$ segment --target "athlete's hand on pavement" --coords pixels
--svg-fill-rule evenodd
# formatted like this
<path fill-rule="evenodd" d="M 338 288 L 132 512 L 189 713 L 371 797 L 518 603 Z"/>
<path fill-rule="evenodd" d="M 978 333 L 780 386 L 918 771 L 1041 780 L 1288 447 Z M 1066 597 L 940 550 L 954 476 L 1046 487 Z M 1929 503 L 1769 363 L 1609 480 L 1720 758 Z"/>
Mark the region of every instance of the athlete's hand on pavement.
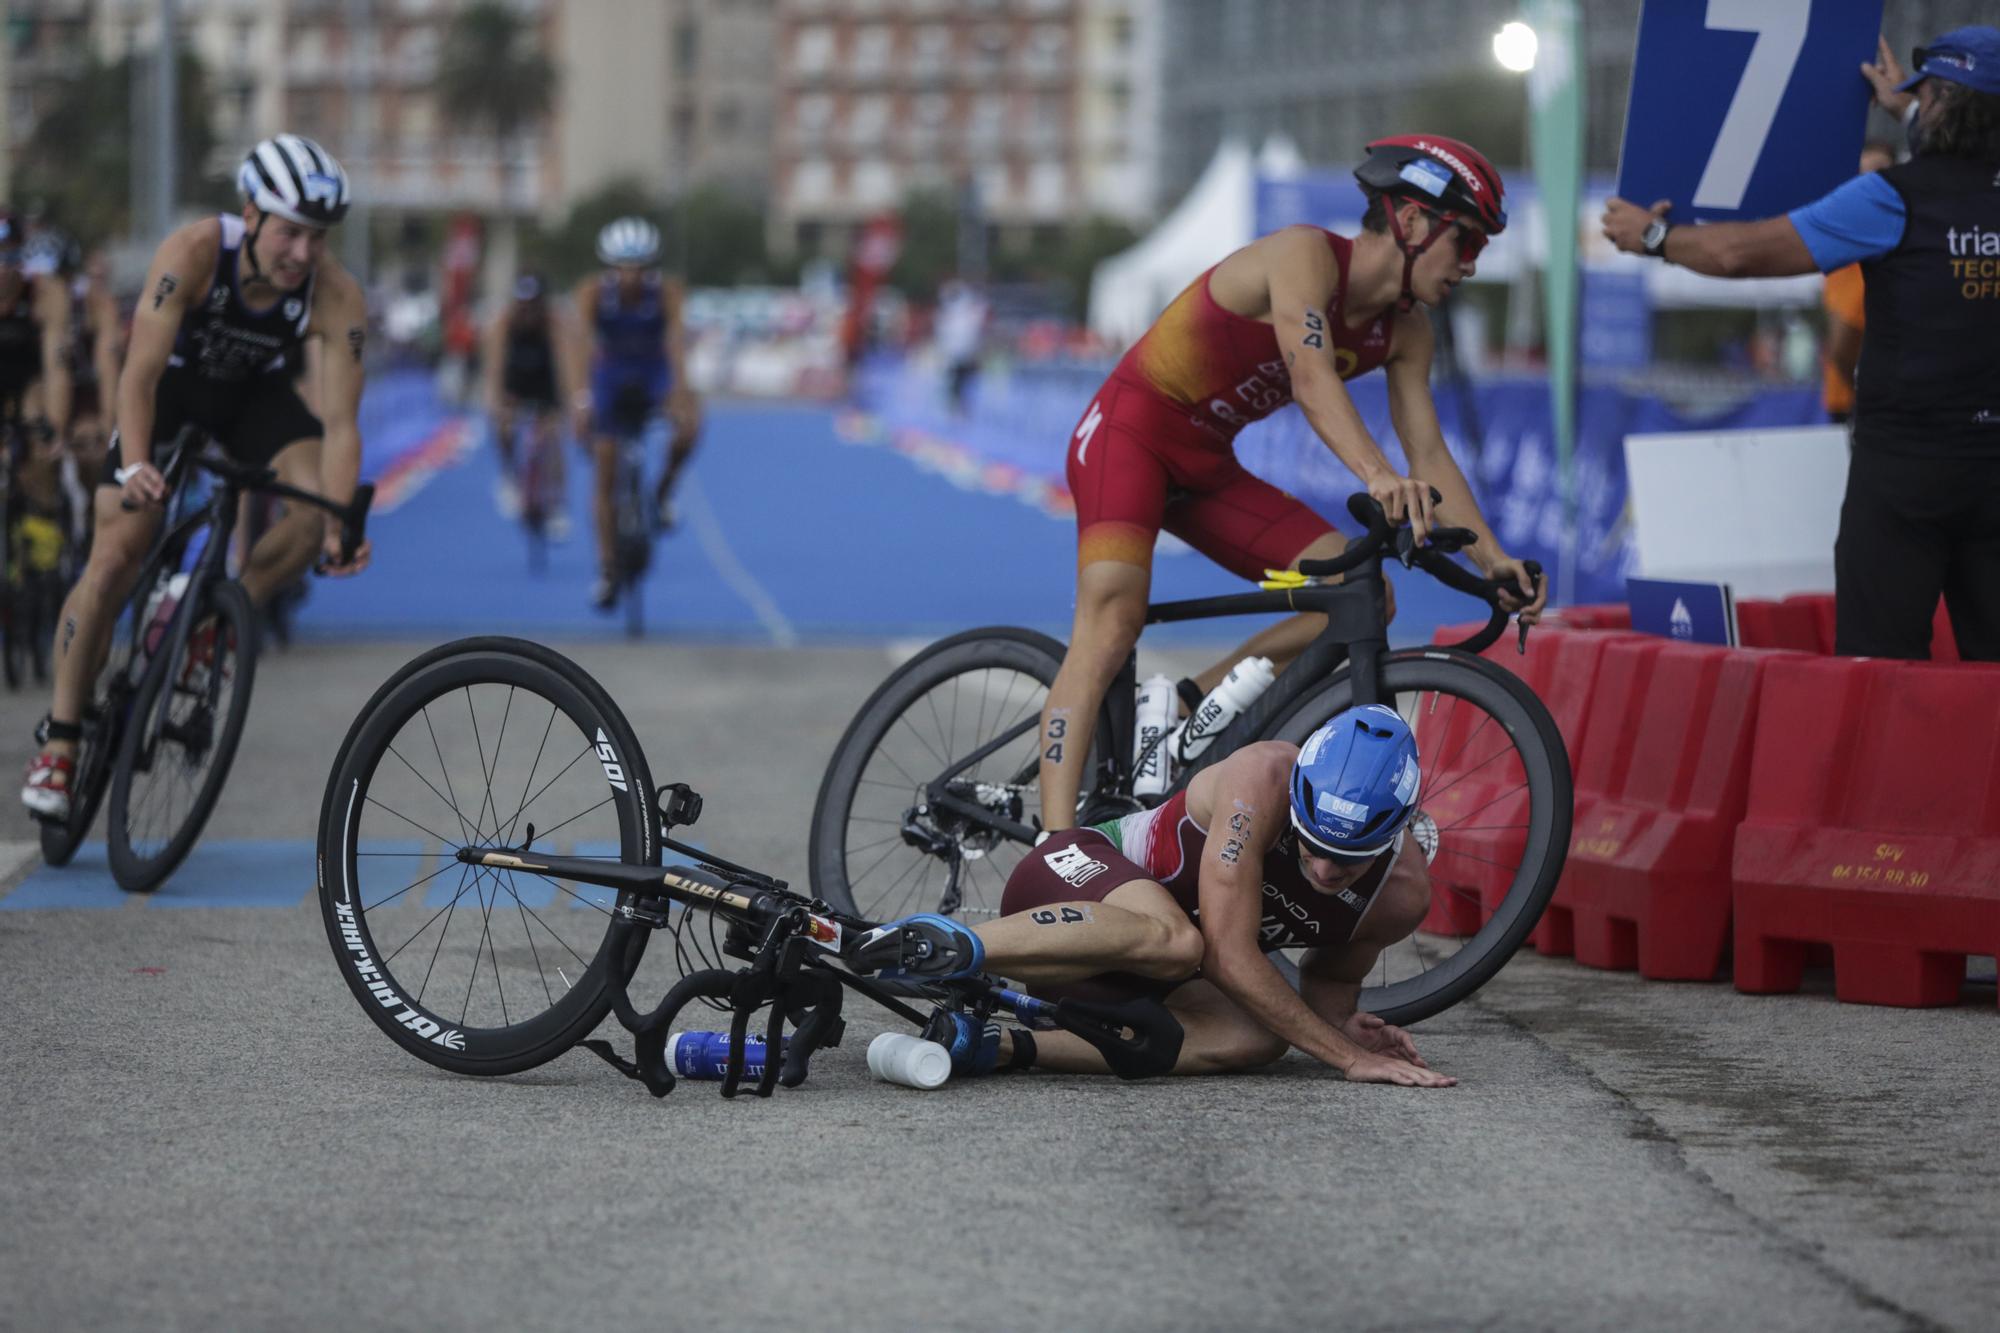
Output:
<path fill-rule="evenodd" d="M 372 555 L 372 544 L 365 537 L 355 549 L 350 560 L 342 563 L 342 537 L 338 522 L 330 524 L 323 543 L 321 558 L 316 570 L 325 576 L 346 577 L 359 573 L 367 567 Z"/>
<path fill-rule="evenodd" d="M 137 470 L 129 475 L 121 488 L 121 496 L 125 509 L 135 509 L 147 505 L 156 505 L 164 500 L 166 493 L 165 481 L 161 473 L 149 463 L 138 464 Z"/>
<path fill-rule="evenodd" d="M 1342 1072 L 1349 1082 L 1382 1083 L 1415 1087 L 1447 1087 L 1456 1085 L 1456 1078 L 1437 1073 L 1410 1061 L 1379 1053 L 1367 1053 L 1356 1060 Z"/>
<path fill-rule="evenodd" d="M 1873 88 L 1875 102 L 1887 112 L 1900 120 L 1915 97 L 1913 92 L 1896 90 L 1896 86 L 1907 77 L 1907 73 L 1891 49 L 1885 36 L 1878 35 L 1878 53 L 1876 62 L 1862 62 L 1860 70 Z"/>
<path fill-rule="evenodd" d="M 1601 219 L 1602 233 L 1617 249 L 1629 253 L 1642 255 L 1646 253 L 1642 235 L 1654 220 L 1664 218 L 1671 208 L 1671 200 L 1659 200 L 1648 210 L 1620 198 L 1613 197 L 1608 201 Z"/>
<path fill-rule="evenodd" d="M 1389 1055 L 1426 1069 L 1427 1065 L 1418 1054 L 1410 1035 L 1404 1029 L 1389 1024 L 1378 1015 L 1358 1010 L 1340 1027 L 1344 1036 L 1365 1051 Z"/>
<path fill-rule="evenodd" d="M 1369 493 L 1383 509 L 1391 524 L 1410 523 L 1417 545 L 1425 544 L 1429 528 L 1435 525 L 1431 489 L 1427 482 L 1390 473 L 1369 484 Z"/>
<path fill-rule="evenodd" d="M 1485 571 L 1488 578 L 1511 578 L 1519 590 L 1502 589 L 1499 594 L 1503 607 L 1512 613 L 1518 611 L 1520 620 L 1529 625 L 1537 624 L 1547 601 L 1547 581 L 1546 576 L 1538 583 L 1531 578 L 1523 562 L 1504 555 Z"/>

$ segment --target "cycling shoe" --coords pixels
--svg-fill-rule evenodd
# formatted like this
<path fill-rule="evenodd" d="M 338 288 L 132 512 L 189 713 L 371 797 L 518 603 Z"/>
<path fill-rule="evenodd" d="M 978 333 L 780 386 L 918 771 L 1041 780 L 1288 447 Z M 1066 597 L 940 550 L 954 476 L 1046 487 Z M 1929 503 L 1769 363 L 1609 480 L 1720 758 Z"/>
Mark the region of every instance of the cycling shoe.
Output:
<path fill-rule="evenodd" d="M 923 1034 L 924 1039 L 941 1045 L 950 1052 L 953 1076 L 976 1076 L 991 1073 L 997 1064 L 1001 1032 L 1000 1024 L 989 1020 L 983 1023 L 962 1012 L 938 1009 L 933 1014 Z"/>
<path fill-rule="evenodd" d="M 964 924 L 940 915 L 927 913 L 905 917 L 882 925 L 862 936 L 848 959 L 857 972 L 874 972 L 886 979 L 950 980 L 972 976 L 982 970 L 985 952 L 979 938 Z"/>

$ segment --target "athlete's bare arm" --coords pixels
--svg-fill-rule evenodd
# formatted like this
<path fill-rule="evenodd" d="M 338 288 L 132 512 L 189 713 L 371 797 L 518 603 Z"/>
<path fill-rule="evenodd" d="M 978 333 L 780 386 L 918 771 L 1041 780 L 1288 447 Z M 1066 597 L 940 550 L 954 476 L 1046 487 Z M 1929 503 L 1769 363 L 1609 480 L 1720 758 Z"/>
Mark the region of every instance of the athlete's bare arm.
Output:
<path fill-rule="evenodd" d="M 571 314 L 574 321 L 574 337 L 570 339 L 570 359 L 567 372 L 571 387 L 571 406 L 574 418 L 574 430 L 578 440 L 587 440 L 591 434 L 591 405 L 588 394 L 591 363 L 595 355 L 595 328 L 594 313 L 597 306 L 600 278 L 591 274 L 580 281 L 573 293 Z"/>
<path fill-rule="evenodd" d="M 1396 523 L 1408 518 L 1420 541 L 1433 523 L 1429 490 L 1420 482 L 1398 475 L 1371 435 L 1344 387 L 1332 334 L 1327 323 L 1339 280 L 1338 265 L 1323 234 L 1315 227 L 1292 227 L 1259 241 L 1265 263 L 1269 316 L 1291 376 L 1293 396 L 1316 434 L 1349 468 Z"/>
<path fill-rule="evenodd" d="M 1385 948 L 1408 937 L 1429 903 L 1430 891 L 1427 860 L 1414 841 L 1406 841 L 1353 937 L 1343 944 L 1306 950 L 1299 967 L 1301 997 L 1317 1015 L 1363 1049 L 1395 1056 L 1428 1069 L 1407 1032 L 1357 1008 L 1361 987 Z"/>
<path fill-rule="evenodd" d="M 662 293 L 665 329 L 665 354 L 670 373 L 670 390 L 664 408 L 677 435 L 691 435 L 698 425 L 698 399 L 687 376 L 685 326 L 684 322 L 685 286 L 678 278 L 668 278 L 663 281 Z"/>
<path fill-rule="evenodd" d="M 1292 760 L 1290 747 L 1274 744 L 1250 745 L 1202 774 L 1208 833 L 1202 856 L 1199 885 L 1200 926 L 1204 941 L 1203 975 L 1267 1031 L 1323 1062 L 1346 1073 L 1367 1055 L 1311 1010 L 1285 981 L 1258 946 L 1263 907 L 1262 870 L 1264 855 L 1285 830 L 1285 793 Z"/>
<path fill-rule="evenodd" d="M 72 399 L 72 387 L 67 354 L 70 336 L 71 305 L 68 292 L 60 281 L 50 278 L 35 283 L 35 314 L 41 328 L 42 354 L 43 409 L 59 440 L 66 438 Z"/>
<path fill-rule="evenodd" d="M 1468 553 L 1488 577 L 1513 577 L 1522 595 L 1513 601 L 1529 624 L 1536 622 L 1548 596 L 1546 580 L 1538 589 L 1521 562 L 1509 556 L 1482 515 L 1475 498 L 1442 433 L 1429 385 L 1435 341 L 1429 317 L 1419 310 L 1397 315 L 1391 353 L 1384 368 L 1388 383 L 1391 418 L 1408 460 L 1412 478 L 1435 487 L 1444 497 L 1441 509 L 1447 521 L 1473 530 L 1479 537 Z"/>
<path fill-rule="evenodd" d="M 320 494 L 337 504 L 344 504 L 352 497 L 360 476 L 361 452 L 358 412 L 363 384 L 367 320 L 365 296 L 359 283 L 330 255 L 321 260 L 314 289 L 314 306 L 305 335 L 320 343 L 322 417 L 324 432 L 320 458 Z M 367 566 L 371 549 L 366 539 L 348 562 L 341 562 L 341 524 L 329 514 L 323 546 L 325 573 L 340 575 L 356 573 Z"/>
<path fill-rule="evenodd" d="M 90 351 L 100 388 L 100 413 L 107 418 L 106 427 L 115 425 L 116 408 L 115 393 L 120 367 L 121 351 L 118 307 L 107 282 L 99 278 L 91 278 L 86 289 L 86 306 L 89 311 L 93 342 Z"/>
<path fill-rule="evenodd" d="M 221 225 L 216 219 L 203 219 L 172 233 L 157 250 L 136 310 L 125 364 L 119 379 L 117 396 L 121 464 L 146 464 L 124 484 L 124 499 L 136 503 L 158 503 L 165 497 L 165 481 L 151 463 L 155 395 L 189 304 L 206 294 L 216 270 L 221 244 Z"/>
<path fill-rule="evenodd" d="M 503 408 L 502 382 L 507 332 L 511 311 L 511 306 L 503 306 L 482 332 L 481 344 L 482 378 L 482 400 L 489 416 L 497 419 Z"/>

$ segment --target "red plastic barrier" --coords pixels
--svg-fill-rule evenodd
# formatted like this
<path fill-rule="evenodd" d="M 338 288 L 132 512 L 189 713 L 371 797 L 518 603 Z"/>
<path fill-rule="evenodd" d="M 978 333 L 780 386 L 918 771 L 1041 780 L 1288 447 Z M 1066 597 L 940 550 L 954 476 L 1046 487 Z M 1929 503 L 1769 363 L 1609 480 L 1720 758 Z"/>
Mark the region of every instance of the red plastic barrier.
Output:
<path fill-rule="evenodd" d="M 1795 594 L 1784 599 L 1786 605 L 1801 608 L 1812 618 L 1814 629 L 1814 651 L 1821 655 L 1831 655 L 1834 649 L 1835 637 L 1835 622 L 1834 599 L 1832 594 Z"/>
<path fill-rule="evenodd" d="M 1551 624 L 1566 628 L 1604 630 L 1628 630 L 1631 626 L 1630 605 L 1614 603 L 1580 605 L 1557 608 L 1551 613 Z"/>
<path fill-rule="evenodd" d="M 1958 1000 L 1966 956 L 2000 952 L 2000 668 L 1830 658 L 1772 660 L 1760 691 L 1748 806 L 1734 850 L 1735 980 L 1738 989 L 1754 993 L 1796 990 L 1810 941 L 1832 945 L 1837 996 L 1846 1001 L 1909 1006 L 1950 1005 Z"/>
<path fill-rule="evenodd" d="M 1440 849 L 1431 867 L 1432 905 L 1423 928 L 1439 934 L 1465 934 L 1477 929 L 1498 905 L 1524 855 L 1527 793 L 1511 736 L 1492 725 L 1483 711 L 1442 706 L 1419 713 L 1417 739 L 1427 772 L 1422 807 L 1440 825 Z M 1530 635 L 1526 656 L 1519 654 L 1512 636 L 1488 650 L 1487 658 L 1518 674 L 1548 705 L 1563 736 L 1573 767 L 1583 740 L 1599 661 L 1607 645 L 1644 637 L 1614 632 L 1541 629 Z M 1567 924 L 1539 926 L 1532 939 L 1547 952 L 1568 953 Z"/>
<path fill-rule="evenodd" d="M 1728 937 L 1732 906 L 1731 855 L 1736 827 L 1745 812 L 1759 683 L 1772 653 L 1658 641 L 1658 648 L 1623 643 L 1607 650 L 1599 675 L 1599 705 L 1606 715 L 1592 722 L 1578 771 L 1577 813 L 1569 859 L 1557 896 L 1572 919 L 1574 956 L 1589 967 L 1638 971 L 1653 979 L 1707 980 L 1717 975 Z"/>
<path fill-rule="evenodd" d="M 1739 645 L 1748 648 L 1783 649 L 1812 653 L 1821 652 L 1821 633 L 1817 618 L 1811 607 L 1792 600 L 1778 601 L 1747 599 L 1736 602 Z"/>
<path fill-rule="evenodd" d="M 1835 619 L 1834 598 L 1832 594 L 1799 594 L 1785 598 L 1782 606 L 1800 608 L 1813 618 L 1815 651 L 1829 655 L 1833 653 L 1835 642 Z M 1940 663 L 1955 663 L 1961 661 L 1946 606 L 1941 598 L 1933 619 L 1932 661 Z M 1738 611 L 1745 644 L 1749 645 L 1749 632 Z"/>

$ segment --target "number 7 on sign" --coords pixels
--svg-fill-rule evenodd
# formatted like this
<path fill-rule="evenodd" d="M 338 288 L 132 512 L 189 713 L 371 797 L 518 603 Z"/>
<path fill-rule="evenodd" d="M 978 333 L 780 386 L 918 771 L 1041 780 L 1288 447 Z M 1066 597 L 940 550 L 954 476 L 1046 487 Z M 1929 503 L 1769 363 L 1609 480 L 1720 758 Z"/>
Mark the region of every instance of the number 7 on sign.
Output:
<path fill-rule="evenodd" d="M 1692 201 L 1695 207 L 1734 210 L 1741 204 L 1806 39 L 1812 0 L 1708 0 L 1705 25 L 1708 29 L 1757 33 L 1757 38 Z"/>

